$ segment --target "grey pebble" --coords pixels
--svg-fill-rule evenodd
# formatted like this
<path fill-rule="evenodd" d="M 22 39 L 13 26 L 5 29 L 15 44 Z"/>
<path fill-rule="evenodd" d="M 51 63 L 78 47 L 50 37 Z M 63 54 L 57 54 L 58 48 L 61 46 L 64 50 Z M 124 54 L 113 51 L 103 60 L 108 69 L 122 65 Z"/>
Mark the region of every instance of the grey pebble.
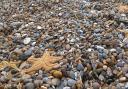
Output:
<path fill-rule="evenodd" d="M 75 79 L 75 73 L 72 71 L 69 72 L 69 77 L 73 79 Z"/>
<path fill-rule="evenodd" d="M 31 56 L 32 54 L 32 49 L 29 49 L 27 50 L 23 53 L 27 56 Z"/>
<path fill-rule="evenodd" d="M 34 83 L 36 87 L 38 87 L 42 85 L 43 83 L 43 81 L 41 80 L 34 80 Z"/>
<path fill-rule="evenodd" d="M 32 83 L 26 83 L 25 85 L 25 89 L 35 89 L 35 85 Z"/>
<path fill-rule="evenodd" d="M 100 88 L 100 84 L 98 82 L 94 82 L 92 85 L 94 89 L 99 89 Z"/>
<path fill-rule="evenodd" d="M 76 84 L 76 81 L 72 79 L 68 79 L 68 83 L 67 81 L 68 86 L 72 87 L 73 86 Z"/>
<path fill-rule="evenodd" d="M 84 66 L 82 64 L 78 64 L 77 66 L 77 70 L 80 71 L 84 70 Z"/>

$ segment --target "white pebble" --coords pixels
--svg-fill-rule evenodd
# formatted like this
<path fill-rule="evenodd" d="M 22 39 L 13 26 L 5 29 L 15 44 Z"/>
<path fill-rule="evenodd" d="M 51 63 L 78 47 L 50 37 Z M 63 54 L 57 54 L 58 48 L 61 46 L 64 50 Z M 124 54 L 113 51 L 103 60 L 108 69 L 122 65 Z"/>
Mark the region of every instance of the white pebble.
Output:
<path fill-rule="evenodd" d="M 42 27 L 41 26 L 37 26 L 37 29 L 42 29 Z"/>
<path fill-rule="evenodd" d="M 31 38 L 27 37 L 29 38 L 25 38 L 23 41 L 24 44 L 29 44 L 31 40 Z"/>

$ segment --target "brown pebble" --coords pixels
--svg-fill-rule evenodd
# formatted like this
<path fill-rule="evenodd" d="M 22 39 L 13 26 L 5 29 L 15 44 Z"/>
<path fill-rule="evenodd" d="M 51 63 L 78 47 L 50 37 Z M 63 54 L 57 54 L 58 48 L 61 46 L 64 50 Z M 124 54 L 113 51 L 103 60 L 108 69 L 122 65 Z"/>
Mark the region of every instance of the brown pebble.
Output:
<path fill-rule="evenodd" d="M 57 78 L 62 78 L 62 76 L 63 76 L 61 71 L 58 71 L 56 70 L 52 72 L 52 75 Z"/>

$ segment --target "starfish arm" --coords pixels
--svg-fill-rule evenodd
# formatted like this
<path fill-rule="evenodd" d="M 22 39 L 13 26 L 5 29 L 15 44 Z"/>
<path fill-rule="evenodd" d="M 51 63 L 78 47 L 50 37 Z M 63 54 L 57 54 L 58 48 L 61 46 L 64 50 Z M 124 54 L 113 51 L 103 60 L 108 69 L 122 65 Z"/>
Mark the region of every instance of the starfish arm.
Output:
<path fill-rule="evenodd" d="M 33 56 L 30 57 L 26 60 L 31 63 L 34 63 L 35 61 L 39 61 L 37 60 L 41 58 L 36 58 Z"/>
<path fill-rule="evenodd" d="M 57 62 L 61 59 L 63 58 L 61 57 L 52 57 L 50 62 L 53 63 Z"/>
<path fill-rule="evenodd" d="M 25 69 L 26 74 L 27 73 L 41 69 L 44 65 L 43 63 L 37 62 L 33 65 L 33 66 L 27 69 Z"/>

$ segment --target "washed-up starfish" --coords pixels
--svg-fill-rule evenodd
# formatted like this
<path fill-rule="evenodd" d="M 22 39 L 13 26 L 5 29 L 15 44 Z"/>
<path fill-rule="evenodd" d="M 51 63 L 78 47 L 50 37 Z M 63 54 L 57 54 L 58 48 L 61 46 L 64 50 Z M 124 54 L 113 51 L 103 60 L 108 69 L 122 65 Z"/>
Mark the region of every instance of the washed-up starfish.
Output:
<path fill-rule="evenodd" d="M 6 61 L 2 61 L 0 64 L 0 69 L 7 67 L 10 67 L 15 69 L 19 71 L 21 70 L 15 65 L 19 64 L 19 62 L 15 62 L 11 61 L 10 62 Z"/>
<path fill-rule="evenodd" d="M 60 66 L 60 64 L 56 63 L 58 61 L 62 59 L 62 56 L 58 56 L 60 57 L 50 55 L 50 53 L 51 52 L 48 51 L 44 52 L 43 56 L 39 57 L 41 58 L 36 58 L 33 56 L 29 57 L 27 61 L 33 64 L 32 65 L 30 68 L 26 69 L 25 69 L 21 72 L 25 73 L 30 74 L 37 70 L 41 69 L 45 69 L 43 70 L 48 71 L 58 66 Z"/>

